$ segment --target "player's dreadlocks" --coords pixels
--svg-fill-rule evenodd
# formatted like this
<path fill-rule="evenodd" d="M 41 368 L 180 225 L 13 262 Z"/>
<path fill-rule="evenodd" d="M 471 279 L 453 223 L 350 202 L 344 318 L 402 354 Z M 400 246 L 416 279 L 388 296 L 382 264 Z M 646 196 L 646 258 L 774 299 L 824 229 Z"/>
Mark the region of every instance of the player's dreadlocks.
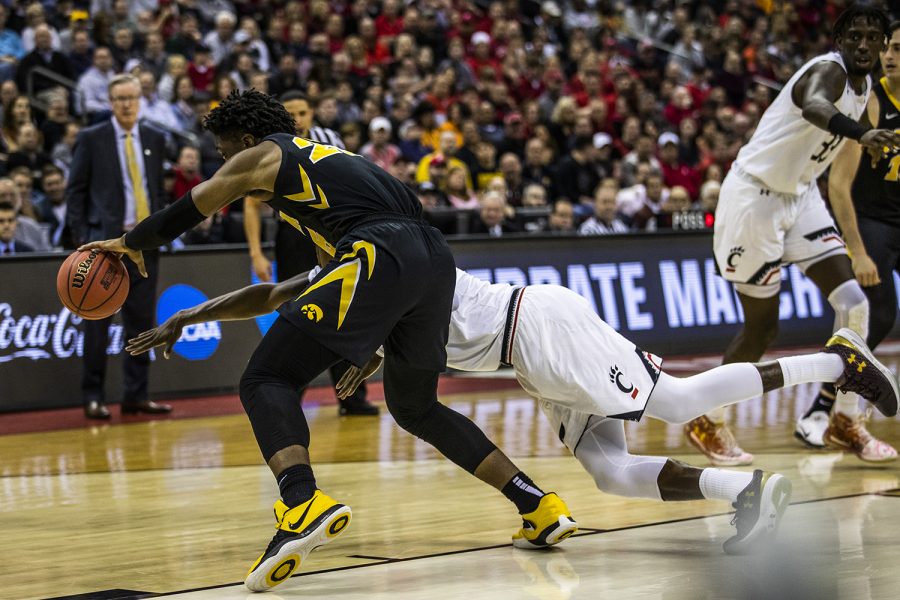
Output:
<path fill-rule="evenodd" d="M 832 34 L 832 39 L 835 40 L 841 37 L 852 24 L 855 20 L 860 18 L 864 19 L 869 23 L 880 27 L 883 32 L 887 32 L 889 27 L 889 20 L 885 12 L 878 8 L 864 3 L 854 3 L 840 14 L 833 25 Z"/>
<path fill-rule="evenodd" d="M 223 101 L 204 118 L 204 127 L 218 137 L 231 138 L 238 137 L 244 134 L 249 134 L 259 139 L 275 133 L 295 134 L 295 123 L 293 118 L 275 98 L 252 89 L 242 92 L 232 91 L 227 98 Z"/>

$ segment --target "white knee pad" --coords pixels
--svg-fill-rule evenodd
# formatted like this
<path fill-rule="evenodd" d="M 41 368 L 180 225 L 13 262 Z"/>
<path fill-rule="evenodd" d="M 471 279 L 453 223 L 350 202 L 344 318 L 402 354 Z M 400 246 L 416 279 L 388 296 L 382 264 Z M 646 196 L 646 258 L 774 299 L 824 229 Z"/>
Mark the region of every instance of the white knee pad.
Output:
<path fill-rule="evenodd" d="M 828 301 L 834 309 L 836 315 L 834 329 L 839 329 L 843 327 L 848 327 L 857 333 L 865 340 L 868 336 L 869 314 L 869 305 L 868 300 L 857 280 L 852 279 L 846 281 L 835 288 L 828 297 Z"/>

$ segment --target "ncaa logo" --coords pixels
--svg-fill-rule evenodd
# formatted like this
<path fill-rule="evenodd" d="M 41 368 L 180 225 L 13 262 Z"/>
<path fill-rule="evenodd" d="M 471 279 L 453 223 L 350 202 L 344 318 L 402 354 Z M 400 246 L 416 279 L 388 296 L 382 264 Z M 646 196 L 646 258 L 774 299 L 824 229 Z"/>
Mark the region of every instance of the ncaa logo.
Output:
<path fill-rule="evenodd" d="M 221 331 L 218 321 L 209 322 L 186 326 L 182 331 L 182 335 L 174 345 L 173 350 L 182 357 L 191 360 L 203 360 L 209 358 L 216 350 L 221 339 Z M 183 284 L 176 284 L 165 290 L 160 296 L 157 306 L 157 322 L 161 323 L 181 309 L 192 307 L 207 300 L 207 296 L 199 290 L 191 286 Z"/>

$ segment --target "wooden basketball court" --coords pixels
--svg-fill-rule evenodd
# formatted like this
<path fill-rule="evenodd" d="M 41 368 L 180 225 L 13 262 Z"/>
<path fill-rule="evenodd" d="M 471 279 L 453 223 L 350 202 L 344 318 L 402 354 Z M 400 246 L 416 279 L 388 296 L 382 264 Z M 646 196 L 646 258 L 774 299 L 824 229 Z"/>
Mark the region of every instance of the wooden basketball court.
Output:
<path fill-rule="evenodd" d="M 386 413 L 377 418 L 339 418 L 334 405 L 307 405 L 313 440 L 311 451 L 320 488 L 353 508 L 353 524 L 339 540 L 313 553 L 293 578 L 268 594 L 267 598 L 415 599 L 566 598 L 843 598 L 855 600 L 897 598 L 900 574 L 896 566 L 900 535 L 900 465 L 874 466 L 836 452 L 804 450 L 791 434 L 795 418 L 804 411 L 818 386 L 809 385 L 773 393 L 731 409 L 741 446 L 756 454 L 756 467 L 779 471 L 792 479 L 795 493 L 777 545 L 762 556 L 732 557 L 722 554 L 721 543 L 732 534 L 730 507 L 722 501 L 667 503 L 619 498 L 602 493 L 558 441 L 533 401 L 518 389 L 492 390 L 442 396 L 444 402 L 474 419 L 544 489 L 557 491 L 566 500 L 581 528 L 578 534 L 550 551 L 530 552 L 511 548 L 510 536 L 521 525 L 513 506 L 498 493 L 437 455 L 433 449 L 399 429 Z M 0 565 L 0 598 L 139 598 L 156 597 L 220 599 L 257 597 L 242 586 L 243 575 L 274 534 L 272 507 L 278 488 L 263 463 L 245 416 L 233 415 L 154 420 L 0 436 Z M 632 452 L 669 455 L 701 466 L 705 461 L 684 443 L 680 427 L 649 420 L 626 426 Z M 878 416 L 869 424 L 871 432 L 896 445 L 900 444 L 896 423 Z M 669 360 L 666 365 L 673 375 L 713 365 L 717 360 Z M 893 342 L 879 353 L 896 372 L 900 364 L 900 343 Z M 194 401 L 176 403 L 176 412 Z"/>

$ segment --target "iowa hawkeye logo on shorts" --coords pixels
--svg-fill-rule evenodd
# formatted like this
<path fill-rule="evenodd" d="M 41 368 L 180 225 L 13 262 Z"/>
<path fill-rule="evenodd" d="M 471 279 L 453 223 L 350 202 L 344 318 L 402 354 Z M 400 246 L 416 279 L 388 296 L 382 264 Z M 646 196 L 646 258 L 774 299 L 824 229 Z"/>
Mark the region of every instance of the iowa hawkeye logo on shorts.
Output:
<path fill-rule="evenodd" d="M 318 322 L 322 319 L 323 315 L 323 311 L 318 305 L 310 303 L 303 305 L 300 309 L 301 313 L 307 317 L 311 321 Z"/>
<path fill-rule="evenodd" d="M 340 298 L 338 306 L 337 329 L 340 330 L 354 297 L 363 267 L 364 259 L 367 274 L 366 279 L 371 279 L 374 269 L 376 257 L 376 249 L 372 243 L 363 240 L 359 240 L 353 243 L 351 252 L 344 253 L 339 259 L 339 265 L 329 271 L 322 271 L 313 284 L 298 296 L 298 300 L 309 294 L 334 282 L 340 282 Z M 317 305 L 309 303 L 301 306 L 301 312 L 311 320 L 317 322 L 323 317 L 323 310 Z M 319 311 L 312 315 L 312 309 Z"/>

